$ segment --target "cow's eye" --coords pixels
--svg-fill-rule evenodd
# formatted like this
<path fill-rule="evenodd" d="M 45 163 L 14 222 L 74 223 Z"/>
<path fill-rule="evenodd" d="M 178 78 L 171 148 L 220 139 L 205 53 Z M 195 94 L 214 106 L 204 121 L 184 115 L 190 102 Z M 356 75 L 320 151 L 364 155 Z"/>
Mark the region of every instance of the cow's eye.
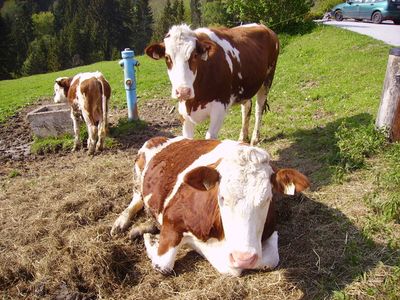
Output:
<path fill-rule="evenodd" d="M 166 63 L 168 68 L 171 68 L 172 66 L 172 61 L 170 56 L 168 55 L 166 55 L 165 58 Z"/>

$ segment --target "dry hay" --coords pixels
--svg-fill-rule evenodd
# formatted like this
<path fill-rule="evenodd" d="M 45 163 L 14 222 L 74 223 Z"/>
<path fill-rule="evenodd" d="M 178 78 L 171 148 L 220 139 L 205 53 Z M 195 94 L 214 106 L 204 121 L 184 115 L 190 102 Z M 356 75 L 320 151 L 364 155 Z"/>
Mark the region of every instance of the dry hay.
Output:
<path fill-rule="evenodd" d="M 0 288 L 2 297 L 6 299 L 170 299 L 273 299 L 330 298 L 334 290 L 341 289 L 355 281 L 357 275 L 373 269 L 386 250 L 376 242 L 366 241 L 360 229 L 358 221 L 366 212 L 361 200 L 369 188 L 361 184 L 355 187 L 354 182 L 341 185 L 331 185 L 312 190 L 297 198 L 284 198 L 279 201 L 279 244 L 281 263 L 275 271 L 248 271 L 238 278 L 222 276 L 213 269 L 208 262 L 192 251 L 186 250 L 180 252 L 173 276 L 163 276 L 154 271 L 146 254 L 142 240 L 130 241 L 125 235 L 112 239 L 109 232 L 116 217 L 128 204 L 132 194 L 132 168 L 137 148 L 127 148 L 122 151 L 108 151 L 91 159 L 84 152 L 55 156 L 48 156 L 44 159 L 9 166 L 1 174 L 7 174 L 13 168 L 17 168 L 22 175 L 11 178 L 3 175 L 0 179 Z M 146 217 L 141 213 L 134 222 L 142 222 Z M 293 165 L 303 165 L 300 161 Z"/>

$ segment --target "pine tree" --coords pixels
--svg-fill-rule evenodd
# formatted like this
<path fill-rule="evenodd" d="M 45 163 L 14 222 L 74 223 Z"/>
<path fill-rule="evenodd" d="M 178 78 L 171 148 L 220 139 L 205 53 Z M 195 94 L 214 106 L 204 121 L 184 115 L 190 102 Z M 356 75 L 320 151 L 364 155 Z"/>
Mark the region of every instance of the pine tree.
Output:
<path fill-rule="evenodd" d="M 120 0 L 119 2 L 118 11 L 114 17 L 118 31 L 115 37 L 114 48 L 113 53 L 119 52 L 126 48 L 134 48 L 134 43 L 137 25 L 136 26 L 135 15 L 136 11 L 135 8 L 135 4 L 133 0 Z M 113 58 L 120 58 L 120 53 L 117 53 L 118 56 Z"/>
<path fill-rule="evenodd" d="M 150 5 L 148 0 L 139 0 L 136 5 L 135 14 L 135 33 L 134 47 L 136 54 L 143 54 L 144 50 L 146 46 L 149 42 L 152 36 L 153 32 L 152 27 L 153 21 L 153 17 Z"/>
<path fill-rule="evenodd" d="M 15 46 L 15 67 L 14 69 L 16 74 L 20 74 L 23 63 L 25 61 L 28 51 L 30 42 L 34 39 L 33 26 L 31 18 L 33 5 L 32 1 L 17 1 L 18 8 L 14 17 L 14 21 L 11 33 L 12 44 Z"/>
<path fill-rule="evenodd" d="M 190 0 L 191 18 L 192 27 L 195 28 L 199 27 L 202 23 L 201 18 L 201 4 L 200 0 Z"/>
<path fill-rule="evenodd" d="M 179 24 L 184 22 L 185 20 L 185 10 L 183 0 L 180 0 L 178 5 L 177 16 L 177 23 Z"/>
<path fill-rule="evenodd" d="M 184 22 L 184 16 L 185 12 L 184 7 L 183 0 L 174 0 L 174 1 L 171 8 L 171 18 L 173 18 L 172 23 L 173 24 L 180 24 Z"/>
<path fill-rule="evenodd" d="M 174 21 L 176 20 L 176 15 L 174 15 L 174 13 L 170 0 L 167 0 L 166 4 L 163 10 L 163 12 L 160 18 L 158 19 L 153 37 L 153 40 L 157 40 L 158 41 L 163 39 L 165 35 L 168 31 L 171 26 L 174 25 Z"/>
<path fill-rule="evenodd" d="M 26 59 L 23 64 L 21 72 L 24 75 L 30 75 L 35 74 L 44 73 L 48 71 L 47 67 L 49 43 L 50 36 L 45 36 L 35 39 L 30 45 L 28 55 Z"/>
<path fill-rule="evenodd" d="M 0 54 L 1 52 L 0 59 L 0 80 L 8 79 L 11 78 L 11 73 L 13 69 L 12 62 L 12 51 L 10 35 L 11 31 L 9 25 L 3 18 L 0 13 Z"/>

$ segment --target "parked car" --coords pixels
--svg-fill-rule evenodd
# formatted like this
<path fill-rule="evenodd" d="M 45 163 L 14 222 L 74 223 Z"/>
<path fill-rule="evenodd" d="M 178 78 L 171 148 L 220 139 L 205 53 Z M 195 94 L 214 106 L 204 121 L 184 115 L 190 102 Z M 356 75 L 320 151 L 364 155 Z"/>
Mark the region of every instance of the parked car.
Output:
<path fill-rule="evenodd" d="M 378 24 L 385 20 L 392 20 L 396 24 L 400 24 L 400 0 L 348 0 L 344 3 L 339 4 L 332 8 L 331 13 L 336 21 L 342 21 L 343 19 L 352 18 L 359 21 L 364 20 L 372 20 L 372 22 Z"/>

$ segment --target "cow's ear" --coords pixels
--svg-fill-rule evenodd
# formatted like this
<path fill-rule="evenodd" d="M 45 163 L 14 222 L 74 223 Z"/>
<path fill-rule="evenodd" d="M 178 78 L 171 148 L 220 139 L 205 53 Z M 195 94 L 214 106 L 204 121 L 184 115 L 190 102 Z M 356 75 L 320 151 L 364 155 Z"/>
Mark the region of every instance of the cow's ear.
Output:
<path fill-rule="evenodd" d="M 201 42 L 197 40 L 196 43 L 196 51 L 197 53 L 203 61 L 206 61 L 208 58 L 210 50 L 212 46 L 211 44 L 206 41 Z"/>
<path fill-rule="evenodd" d="M 148 56 L 156 60 L 157 60 L 164 57 L 165 55 L 165 47 L 164 43 L 156 43 L 158 44 L 153 44 L 146 47 L 145 52 Z"/>
<path fill-rule="evenodd" d="M 60 77 L 62 78 L 58 78 L 54 81 L 61 87 L 65 87 L 68 88 L 70 84 L 70 82 L 69 78 L 65 77 Z"/>
<path fill-rule="evenodd" d="M 309 179 L 304 175 L 296 170 L 292 169 L 280 169 L 275 173 L 271 175 L 271 181 L 275 192 L 281 193 L 289 195 L 293 195 L 297 192 L 301 192 L 310 186 Z"/>
<path fill-rule="evenodd" d="M 219 181 L 220 179 L 220 174 L 214 168 L 203 166 L 194 169 L 187 173 L 184 177 L 184 182 L 189 185 L 196 189 L 204 191 L 212 189 Z"/>

